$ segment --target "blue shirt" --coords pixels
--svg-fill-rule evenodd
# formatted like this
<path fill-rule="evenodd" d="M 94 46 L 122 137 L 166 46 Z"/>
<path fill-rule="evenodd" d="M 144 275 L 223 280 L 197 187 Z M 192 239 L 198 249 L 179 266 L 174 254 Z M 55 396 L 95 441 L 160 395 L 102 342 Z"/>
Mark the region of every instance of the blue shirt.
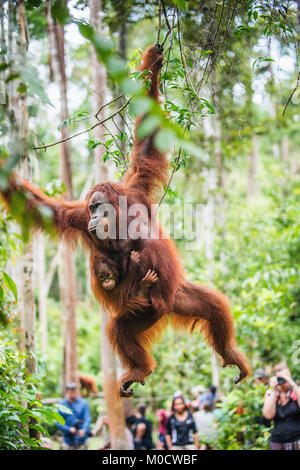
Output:
<path fill-rule="evenodd" d="M 205 401 L 208 401 L 210 404 L 212 408 L 214 405 L 215 400 L 219 398 L 217 394 L 214 394 L 210 392 L 200 395 L 199 400 L 201 406 Z"/>
<path fill-rule="evenodd" d="M 63 425 L 57 422 L 57 426 L 63 433 L 63 437 L 66 444 L 71 445 L 78 445 L 82 444 L 87 440 L 89 433 L 91 421 L 90 409 L 88 403 L 85 399 L 79 397 L 73 402 L 71 402 L 66 398 L 59 403 L 70 409 L 71 414 L 59 410 L 59 414 L 61 414 L 65 420 L 65 424 Z M 70 427 L 75 427 L 77 431 L 80 429 L 85 429 L 85 434 L 82 438 L 78 434 L 78 432 L 75 434 L 70 433 Z"/>

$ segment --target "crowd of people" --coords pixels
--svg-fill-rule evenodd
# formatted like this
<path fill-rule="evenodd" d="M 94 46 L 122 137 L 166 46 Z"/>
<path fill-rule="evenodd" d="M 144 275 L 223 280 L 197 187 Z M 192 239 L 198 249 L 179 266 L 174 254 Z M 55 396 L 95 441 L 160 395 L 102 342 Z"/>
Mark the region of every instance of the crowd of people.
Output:
<path fill-rule="evenodd" d="M 211 386 L 207 391 L 200 385 L 191 390 L 192 400 L 187 400 L 181 391 L 175 392 L 167 409 L 156 410 L 157 438 L 153 440 L 152 421 L 146 416 L 146 405 L 140 404 L 137 408 L 136 412 L 126 419 L 126 430 L 128 443 L 132 450 L 146 450 L 150 449 L 165 450 L 190 450 L 194 449 L 205 450 L 214 449 L 218 433 L 218 424 L 222 418 L 223 409 L 218 405 L 222 400 L 215 386 Z M 270 377 L 263 369 L 259 369 L 254 372 L 254 383 L 267 385 L 267 389 L 261 411 L 261 419 L 264 425 L 270 428 L 270 441 L 269 448 L 273 450 L 300 450 L 300 388 L 292 377 L 286 363 L 280 363 L 274 369 Z M 65 420 L 64 424 L 57 423 L 58 428 L 63 432 L 63 449 L 86 449 L 88 436 L 95 436 L 103 428 L 108 429 L 108 415 L 102 415 L 90 432 L 91 418 L 88 402 L 84 398 L 80 397 L 75 384 L 68 384 L 65 398 L 61 404 L 65 407 L 59 411 Z M 109 440 L 101 449 L 110 449 Z"/>

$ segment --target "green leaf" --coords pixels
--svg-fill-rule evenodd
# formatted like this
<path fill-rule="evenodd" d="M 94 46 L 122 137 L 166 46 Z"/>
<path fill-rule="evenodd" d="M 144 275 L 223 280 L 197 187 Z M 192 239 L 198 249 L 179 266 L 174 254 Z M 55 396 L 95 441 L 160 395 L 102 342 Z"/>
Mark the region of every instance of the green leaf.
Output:
<path fill-rule="evenodd" d="M 51 437 L 47 431 L 47 430 L 42 427 L 41 425 L 35 424 L 30 424 L 30 429 L 34 429 L 40 432 L 40 433 L 45 435 L 50 438 Z"/>
<path fill-rule="evenodd" d="M 173 3 L 182 10 L 186 10 L 186 4 L 185 0 L 172 0 Z"/>
<path fill-rule="evenodd" d="M 152 101 L 150 98 L 146 97 L 141 97 L 134 100 L 130 103 L 130 111 L 135 115 L 142 115 L 147 113 L 150 109 L 152 105 Z"/>
<path fill-rule="evenodd" d="M 172 130 L 168 129 L 163 129 L 158 131 L 154 138 L 154 144 L 157 149 L 162 152 L 166 152 L 171 149 L 172 145 L 173 144 L 175 140 L 175 136 Z"/>
<path fill-rule="evenodd" d="M 128 76 L 127 75 L 126 64 L 124 60 L 119 58 L 119 57 L 112 56 L 111 58 L 110 56 L 107 62 L 107 68 L 109 75 L 110 75 L 115 79 Z"/>
<path fill-rule="evenodd" d="M 53 416 L 58 422 L 59 423 L 63 425 L 65 424 L 65 420 L 61 414 L 57 412 L 53 412 Z"/>
<path fill-rule="evenodd" d="M 92 37 L 92 42 L 99 57 L 102 62 L 107 65 L 108 61 L 112 54 L 114 49 L 114 42 L 111 40 L 103 39 L 98 37 L 94 35 L 93 39 Z"/>
<path fill-rule="evenodd" d="M 27 88 L 26 84 L 22 83 L 18 86 L 17 91 L 20 94 L 26 93 L 27 89 Z"/>
<path fill-rule="evenodd" d="M 26 66 L 19 66 L 20 76 L 27 86 L 28 94 L 35 97 L 39 98 L 42 103 L 52 105 L 45 91 L 45 88 L 37 74 L 37 70 L 33 67 L 26 64 Z"/>
<path fill-rule="evenodd" d="M 70 18 L 68 9 L 66 5 L 66 1 L 64 0 L 54 0 L 53 5 L 52 3 L 51 11 L 52 17 L 60 23 L 63 24 L 67 24 Z"/>
<path fill-rule="evenodd" d="M 141 91 L 142 87 L 141 83 L 138 82 L 127 77 L 121 81 L 120 86 L 121 91 L 126 95 L 132 95 L 136 94 Z"/>
<path fill-rule="evenodd" d="M 139 138 L 143 138 L 150 135 L 159 126 L 160 122 L 160 120 L 158 116 L 157 116 L 149 115 L 151 116 L 147 116 L 144 120 L 143 119 L 137 130 L 137 133 Z"/>
<path fill-rule="evenodd" d="M 215 114 L 215 109 L 213 107 L 206 99 L 202 98 L 199 100 L 202 101 L 206 106 L 209 109 L 210 113 L 211 114 Z"/>
<path fill-rule="evenodd" d="M 82 36 L 91 41 L 94 37 L 94 31 L 92 27 L 88 24 L 82 23 L 83 22 L 78 22 L 78 24 L 79 30 Z"/>
<path fill-rule="evenodd" d="M 11 65 L 8 63 L 3 63 L 1 64 L 0 65 L 0 71 L 3 71 L 9 67 Z"/>
<path fill-rule="evenodd" d="M 6 285 L 10 290 L 13 294 L 15 298 L 15 299 L 17 303 L 18 298 L 17 289 L 15 282 L 13 280 L 7 273 L 3 272 L 3 278 Z"/>

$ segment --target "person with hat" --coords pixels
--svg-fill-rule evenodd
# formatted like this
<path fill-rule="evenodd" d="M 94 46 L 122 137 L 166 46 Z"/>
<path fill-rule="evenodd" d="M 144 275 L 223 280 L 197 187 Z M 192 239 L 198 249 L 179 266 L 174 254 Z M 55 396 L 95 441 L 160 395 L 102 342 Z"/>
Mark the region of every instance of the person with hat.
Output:
<path fill-rule="evenodd" d="M 258 368 L 258 369 L 254 371 L 253 375 L 254 381 L 254 383 L 258 385 L 261 384 L 267 385 L 269 381 L 269 377 L 265 370 L 262 368 Z"/>
<path fill-rule="evenodd" d="M 66 397 L 59 403 L 69 410 L 60 409 L 59 412 L 63 417 L 66 423 L 62 424 L 57 422 L 57 427 L 63 432 L 63 443 L 62 450 L 87 450 L 87 439 L 90 433 L 91 416 L 88 402 L 83 398 L 79 396 L 77 386 L 74 382 L 66 385 Z"/>
<path fill-rule="evenodd" d="M 286 366 L 285 368 L 277 368 L 274 376 L 270 378 L 269 384 L 270 388 L 266 391 L 263 409 L 263 415 L 266 419 L 273 420 L 273 428 L 271 429 L 270 444 L 270 450 L 300 450 L 300 387 L 293 379 L 289 370 Z"/>

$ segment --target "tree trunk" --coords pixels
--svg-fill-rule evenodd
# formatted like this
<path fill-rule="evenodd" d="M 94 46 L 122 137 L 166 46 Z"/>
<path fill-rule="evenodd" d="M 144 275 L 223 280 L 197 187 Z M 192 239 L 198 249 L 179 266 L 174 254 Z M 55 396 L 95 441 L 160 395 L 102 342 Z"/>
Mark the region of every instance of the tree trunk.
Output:
<path fill-rule="evenodd" d="M 223 238 L 225 237 L 226 223 L 226 212 L 224 190 L 224 157 L 221 144 L 222 137 L 220 117 L 218 113 L 215 119 L 215 145 L 214 156 L 216 171 L 215 181 L 217 190 L 215 194 L 215 210 L 212 217 L 215 217 L 215 228 L 218 232 L 219 237 Z M 217 358 L 216 352 L 213 349 L 211 357 L 212 379 L 212 384 L 221 392 L 220 367 Z M 221 248 L 220 255 L 220 259 L 224 272 L 226 259 L 224 251 Z M 215 257 L 213 253 L 211 257 Z M 210 197 L 213 197 L 212 193 Z"/>
<path fill-rule="evenodd" d="M 127 59 L 127 17 L 121 14 L 121 24 L 119 29 L 118 38 L 118 51 L 121 58 L 126 61 Z M 134 406 L 132 398 L 122 398 L 123 403 L 125 418 L 134 415 Z M 119 115 L 117 117 L 118 129 L 124 137 L 126 128 L 126 127 L 124 118 Z M 122 154 L 125 159 L 127 155 L 127 146 L 125 140 L 121 140 L 119 144 Z M 125 371 L 121 364 L 119 359 L 117 357 L 117 377 L 119 378 L 123 375 Z"/>
<path fill-rule="evenodd" d="M 101 307 L 101 364 L 103 376 L 103 388 L 108 417 L 111 446 L 112 449 L 129 449 L 125 431 L 125 422 L 123 405 L 122 400 L 117 389 L 117 383 L 116 362 L 112 348 L 106 335 L 107 313 Z M 104 68 L 98 61 L 94 50 L 92 50 L 93 87 L 96 92 L 95 101 L 95 113 L 105 101 L 107 93 L 106 88 L 106 76 Z M 98 146 L 95 151 L 95 166 L 96 182 L 104 181 L 110 178 L 107 165 L 103 165 L 103 146 Z M 89 0 L 91 22 L 99 36 L 101 36 L 102 29 L 100 13 L 102 8 L 101 1 L 97 0 Z M 103 142 L 103 126 L 97 126 L 95 133 L 95 137 Z M 101 120 L 104 116 L 104 110 L 99 117 Z"/>
<path fill-rule="evenodd" d="M 103 381 L 103 389 L 107 410 L 108 417 L 111 448 L 115 450 L 125 450 L 129 448 L 125 431 L 125 427 L 124 408 L 117 386 L 116 361 L 109 341 L 106 334 L 106 326 L 108 318 L 108 314 L 102 308 L 101 317 L 101 363 L 104 380 Z"/>
<path fill-rule="evenodd" d="M 298 41 L 300 41 L 300 0 L 295 1 L 297 2 L 297 12 L 298 28 Z"/>
<path fill-rule="evenodd" d="M 46 275 L 45 243 L 45 237 L 42 232 L 38 232 L 35 236 L 34 243 L 34 261 L 35 281 L 35 285 L 38 291 L 38 313 L 40 329 L 40 342 L 41 352 L 45 354 L 47 350 L 48 340 L 47 313 L 47 298 Z M 34 158 L 34 180 L 38 183 L 40 178 L 39 173 L 39 163 L 38 158 Z"/>
<path fill-rule="evenodd" d="M 64 298 L 65 320 L 65 335 L 64 358 L 64 386 L 69 382 L 78 382 L 77 340 L 76 319 L 76 275 L 74 255 L 72 250 L 68 245 L 63 245 L 64 273 Z M 52 62 L 54 71 L 54 75 L 59 84 L 60 100 L 61 105 L 60 114 L 61 121 L 68 118 L 67 84 L 65 68 L 64 43 L 64 27 L 54 22 L 51 16 L 51 4 L 49 1 L 48 8 L 48 27 L 50 38 Z M 66 187 L 66 192 L 65 196 L 67 200 L 73 200 L 73 194 L 72 176 L 71 165 L 71 149 L 68 141 L 62 143 L 60 147 L 61 155 L 61 178 Z M 68 130 L 62 125 L 61 132 L 62 140 L 68 136 Z"/>
<path fill-rule="evenodd" d="M 38 291 L 38 313 L 40 329 L 40 342 L 41 352 L 45 354 L 47 350 L 48 340 L 47 313 L 46 279 L 45 274 L 46 273 L 45 254 L 45 238 L 43 233 L 37 233 L 35 239 L 35 246 L 36 254 L 35 258 L 36 274 L 36 283 Z"/>
<path fill-rule="evenodd" d="M 216 224 L 215 215 L 216 210 L 222 211 L 221 207 L 223 194 L 223 157 L 221 149 L 221 132 L 220 121 L 215 117 L 213 121 L 209 119 L 204 120 L 205 133 L 207 138 L 213 137 L 215 144 L 214 154 L 215 168 L 207 169 L 203 171 L 204 175 L 204 183 L 203 194 L 205 202 L 205 205 L 203 213 L 204 217 L 203 224 L 205 228 L 204 231 L 204 246 L 206 258 L 208 262 L 208 277 L 211 283 L 214 279 L 214 270 L 213 263 L 215 256 L 214 250 L 215 228 Z M 214 349 L 211 354 L 212 383 L 220 390 L 220 378 L 218 361 Z M 219 200 L 215 198 L 215 193 L 217 185 L 219 186 L 220 190 Z M 225 214 L 222 212 L 220 221 L 221 225 L 225 226 Z"/>
<path fill-rule="evenodd" d="M 32 374 L 36 372 L 36 363 L 34 355 L 35 345 L 35 311 L 33 287 L 33 255 L 32 242 L 30 241 L 24 248 L 24 253 L 22 263 L 22 290 L 21 294 L 22 302 L 22 308 L 24 317 L 25 339 L 25 351 L 27 355 L 26 363 L 28 372 Z M 23 92 L 19 97 L 17 123 L 18 121 L 18 141 L 17 146 L 20 153 L 20 172 L 22 177 L 31 180 L 31 169 L 29 153 L 29 142 L 28 111 L 26 105 L 26 96 Z M 26 62 L 27 40 L 25 9 L 25 5 L 22 0 L 16 7 L 17 26 L 19 34 L 17 44 L 19 54 L 24 64 Z"/>
<path fill-rule="evenodd" d="M 98 60 L 93 46 L 91 50 L 92 66 L 92 74 L 93 88 L 95 92 L 94 99 L 94 111 L 97 112 L 100 107 L 104 104 L 107 96 L 106 79 L 106 71 L 103 65 L 98 62 Z M 103 156 L 105 152 L 104 146 L 100 145 L 95 148 L 95 171 L 96 183 L 100 181 L 107 181 L 109 178 L 109 174 L 108 165 L 103 163 Z M 89 0 L 90 18 L 91 23 L 98 35 L 101 36 L 102 30 L 101 18 L 100 14 L 102 10 L 102 0 Z M 103 142 L 106 140 L 102 126 L 98 126 L 94 132 L 94 138 Z M 105 118 L 105 107 L 99 114 L 99 119 L 101 120 Z"/>
<path fill-rule="evenodd" d="M 210 282 L 213 282 L 214 276 L 214 270 L 213 266 L 214 256 L 214 239 L 215 235 L 214 231 L 215 227 L 215 209 L 214 192 L 216 188 L 216 180 L 215 169 L 204 170 L 204 195 L 206 204 L 203 212 L 204 216 L 203 224 L 205 228 L 205 235 L 204 246 L 206 258 L 208 262 L 208 267 L 207 271 Z M 215 351 L 212 351 L 211 356 L 212 384 L 220 390 L 220 386 L 219 367 Z"/>
<path fill-rule="evenodd" d="M 118 38 L 118 48 L 119 54 L 126 62 L 127 56 L 127 32 L 126 17 L 122 17 L 122 21 L 120 26 Z M 120 116 L 117 116 L 118 122 L 118 127 L 120 130 L 122 135 L 124 136 L 125 134 L 126 128 L 124 119 Z M 122 153 L 124 158 L 126 158 L 127 154 L 127 146 L 125 140 L 121 140 L 119 144 L 120 145 L 120 149 Z"/>
<path fill-rule="evenodd" d="M 21 278 L 21 306 L 23 313 L 25 338 L 26 368 L 29 374 L 35 374 L 37 371 L 37 365 L 35 357 L 35 309 L 33 285 L 33 251 L 32 240 L 25 245 L 22 259 Z M 26 93 L 15 95 L 15 104 L 16 132 L 17 138 L 15 144 L 20 157 L 20 175 L 30 181 L 31 179 L 31 168 L 29 152 L 29 116 L 26 101 Z M 16 6 L 17 34 L 16 46 L 20 60 L 25 66 L 28 42 L 25 5 L 25 1 L 20 1 Z M 30 427 L 29 430 L 30 438 L 39 439 L 40 432 Z M 30 418 L 30 424 L 34 425 L 38 423 L 34 418 Z"/>
<path fill-rule="evenodd" d="M 6 38 L 5 31 L 4 16 L 5 16 L 3 0 L 0 3 L 0 64 L 2 67 L 2 64 L 6 62 Z M 4 72 L 2 69 L 0 72 L 0 105 L 4 105 L 5 103 L 5 91 Z"/>
<path fill-rule="evenodd" d="M 58 244 L 58 249 L 56 254 L 52 259 L 48 268 L 47 274 L 45 280 L 45 296 L 47 299 L 53 280 L 54 276 L 59 264 L 59 246 Z M 64 297 L 62 296 L 61 296 L 62 298 Z"/>

